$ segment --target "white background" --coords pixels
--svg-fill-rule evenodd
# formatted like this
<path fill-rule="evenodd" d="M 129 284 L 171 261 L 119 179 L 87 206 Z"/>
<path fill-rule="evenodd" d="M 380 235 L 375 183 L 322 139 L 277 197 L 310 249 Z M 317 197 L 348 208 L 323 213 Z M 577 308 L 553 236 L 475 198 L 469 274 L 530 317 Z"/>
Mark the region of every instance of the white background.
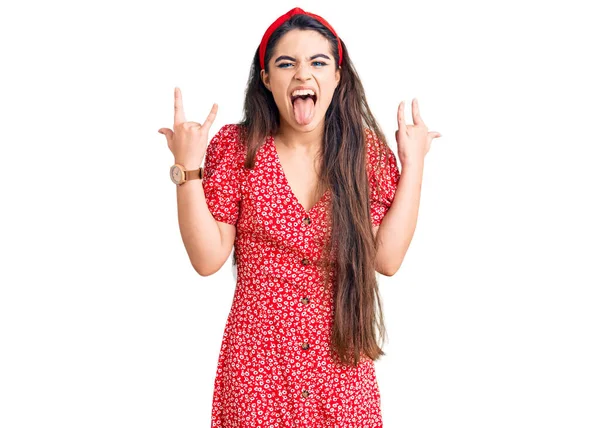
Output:
<path fill-rule="evenodd" d="M 600 30 L 590 2 L 457 1 L 371 2 L 352 5 L 345 1 L 327 2 L 132 2 L 22 2 L 1 6 L 1 152 L 0 387 L 0 427 L 208 427 L 218 352 L 235 285 L 230 259 L 217 275 L 200 278 L 190 264 L 178 230 L 175 188 L 167 176 L 173 157 L 158 129 L 173 125 L 173 87 L 181 87 L 187 120 L 204 121 L 213 102 L 219 103 L 219 113 L 210 133 L 241 119 L 243 96 L 252 58 L 265 30 L 278 16 L 297 6 L 325 17 L 344 40 L 364 84 L 371 107 L 395 151 L 396 107 L 404 99 L 411 124 L 410 99 L 417 97 L 428 128 L 441 133 L 426 158 L 419 219 L 414 238 L 400 271 L 392 277 L 379 276 L 388 336 L 384 356 L 376 365 L 385 428 L 466 427 L 600 427 L 600 326 L 598 121 L 599 69 L 597 64 Z"/>

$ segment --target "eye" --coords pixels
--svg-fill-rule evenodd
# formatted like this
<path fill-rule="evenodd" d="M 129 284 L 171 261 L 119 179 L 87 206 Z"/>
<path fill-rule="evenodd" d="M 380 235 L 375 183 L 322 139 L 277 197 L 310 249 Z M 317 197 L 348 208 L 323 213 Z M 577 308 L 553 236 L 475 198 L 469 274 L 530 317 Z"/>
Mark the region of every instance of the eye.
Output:
<path fill-rule="evenodd" d="M 281 63 L 276 67 L 281 68 L 289 68 L 285 66 L 292 65 L 292 63 Z M 327 64 L 327 63 L 320 61 L 313 61 L 312 65 L 313 64 L 320 64 L 320 67 L 328 65 Z"/>

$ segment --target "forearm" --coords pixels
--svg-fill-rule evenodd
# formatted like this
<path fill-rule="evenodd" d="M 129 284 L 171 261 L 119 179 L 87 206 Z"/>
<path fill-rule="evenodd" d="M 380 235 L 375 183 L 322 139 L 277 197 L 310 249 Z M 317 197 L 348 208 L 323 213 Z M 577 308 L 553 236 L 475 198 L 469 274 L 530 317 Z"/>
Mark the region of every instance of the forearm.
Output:
<path fill-rule="evenodd" d="M 191 263 L 196 271 L 202 275 L 207 275 L 219 269 L 223 262 L 221 235 L 217 222 L 208 208 L 201 179 L 195 179 L 186 182 L 180 186 L 176 186 L 177 197 L 178 219 L 180 232 Z"/>
<path fill-rule="evenodd" d="M 403 164 L 393 202 L 381 223 L 377 235 L 377 265 L 390 276 L 396 273 L 402 263 L 416 229 L 423 173 L 423 161 Z"/>

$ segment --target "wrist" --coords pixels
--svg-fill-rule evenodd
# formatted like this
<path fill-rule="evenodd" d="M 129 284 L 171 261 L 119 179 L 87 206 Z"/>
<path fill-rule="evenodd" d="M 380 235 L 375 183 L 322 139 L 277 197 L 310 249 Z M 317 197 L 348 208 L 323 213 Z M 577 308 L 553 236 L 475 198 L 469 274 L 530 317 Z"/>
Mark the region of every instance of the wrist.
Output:
<path fill-rule="evenodd" d="M 179 186 L 183 185 L 189 181 L 196 181 L 194 180 L 202 181 L 204 173 L 203 174 L 204 167 L 201 166 L 197 168 L 193 167 L 189 167 L 189 165 L 194 165 L 188 162 L 184 163 L 176 161 L 175 160 L 175 164 L 171 166 L 169 173 L 171 181 Z M 188 167 L 185 167 L 187 163 Z"/>
<path fill-rule="evenodd" d="M 186 170 L 195 170 L 199 169 L 202 165 L 202 162 L 192 161 L 194 162 L 179 160 L 175 159 L 173 164 L 178 164 L 183 166 Z"/>
<path fill-rule="evenodd" d="M 420 158 L 413 158 L 407 159 L 409 158 L 403 158 L 405 159 L 400 159 L 400 162 L 403 168 L 407 167 L 412 168 L 423 168 L 424 166 L 424 159 Z"/>

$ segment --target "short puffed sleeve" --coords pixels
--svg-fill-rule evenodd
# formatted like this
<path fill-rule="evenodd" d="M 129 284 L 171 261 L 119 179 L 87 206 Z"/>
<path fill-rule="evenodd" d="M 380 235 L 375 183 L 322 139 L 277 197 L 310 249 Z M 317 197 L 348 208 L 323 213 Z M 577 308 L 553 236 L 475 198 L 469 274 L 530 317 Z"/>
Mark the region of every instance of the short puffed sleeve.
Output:
<path fill-rule="evenodd" d="M 241 194 L 242 169 L 245 158 L 242 153 L 238 126 L 234 124 L 226 124 L 218 131 L 211 140 L 206 150 L 202 183 L 207 205 L 215 220 L 236 226 L 239 215 Z"/>
<path fill-rule="evenodd" d="M 376 134 L 371 129 L 366 129 L 365 137 L 367 145 L 367 158 L 368 164 L 367 169 L 369 178 L 370 192 L 370 203 L 371 217 L 373 226 L 378 226 L 381 222 L 389 209 L 393 201 L 400 176 L 396 156 L 390 147 L 377 138 Z"/>

